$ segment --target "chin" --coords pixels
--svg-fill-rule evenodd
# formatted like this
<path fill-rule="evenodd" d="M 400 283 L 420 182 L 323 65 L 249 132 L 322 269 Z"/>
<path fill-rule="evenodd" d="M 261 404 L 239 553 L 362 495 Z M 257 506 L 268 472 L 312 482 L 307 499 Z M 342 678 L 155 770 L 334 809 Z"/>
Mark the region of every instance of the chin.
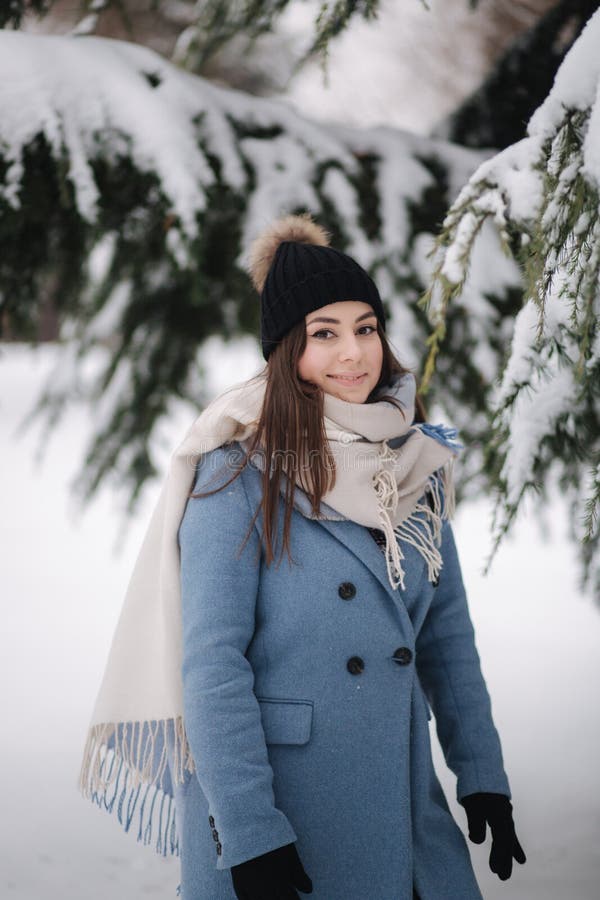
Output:
<path fill-rule="evenodd" d="M 372 388 L 363 386 L 358 389 L 347 388 L 349 389 L 327 390 L 326 392 L 338 398 L 348 402 L 363 403 L 370 395 Z"/>

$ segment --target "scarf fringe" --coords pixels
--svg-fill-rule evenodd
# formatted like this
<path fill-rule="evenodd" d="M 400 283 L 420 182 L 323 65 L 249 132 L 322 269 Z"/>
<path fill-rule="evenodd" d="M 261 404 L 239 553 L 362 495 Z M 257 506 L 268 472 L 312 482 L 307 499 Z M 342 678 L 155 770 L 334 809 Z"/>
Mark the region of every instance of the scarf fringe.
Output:
<path fill-rule="evenodd" d="M 182 716 L 173 719 L 147 722 L 104 723 L 90 727 L 85 746 L 79 778 L 79 789 L 83 795 L 110 813 L 116 810 L 118 820 L 127 833 L 137 813 L 138 834 L 137 840 L 147 845 L 151 843 L 155 834 L 155 851 L 163 856 L 172 855 L 179 856 L 179 839 L 171 783 L 183 783 L 187 772 L 194 772 L 194 764 L 186 736 Z"/>
<path fill-rule="evenodd" d="M 429 581 L 435 581 L 440 573 L 443 563 L 440 551 L 442 522 L 455 514 L 454 468 L 455 456 L 451 457 L 440 469 L 430 475 L 424 490 L 423 498 L 429 493 L 431 504 L 425 499 L 420 499 L 409 516 L 397 526 L 393 527 L 392 518 L 398 504 L 398 487 L 394 473 L 385 468 L 385 463 L 396 461 L 393 451 L 385 441 L 380 458 L 382 466 L 374 478 L 378 515 L 382 530 L 386 538 L 385 555 L 388 577 L 392 588 L 405 590 L 405 572 L 402 565 L 404 555 L 398 540 L 402 540 L 414 547 L 424 559 L 427 565 Z"/>

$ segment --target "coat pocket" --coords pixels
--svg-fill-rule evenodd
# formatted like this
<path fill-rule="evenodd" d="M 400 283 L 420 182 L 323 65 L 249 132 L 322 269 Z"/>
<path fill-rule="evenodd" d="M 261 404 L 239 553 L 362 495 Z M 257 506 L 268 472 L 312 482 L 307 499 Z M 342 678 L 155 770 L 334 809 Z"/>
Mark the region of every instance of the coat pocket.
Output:
<path fill-rule="evenodd" d="M 312 728 L 313 702 L 305 700 L 264 698 L 258 698 L 266 744 L 292 744 L 299 745 L 306 744 L 309 740 Z"/>

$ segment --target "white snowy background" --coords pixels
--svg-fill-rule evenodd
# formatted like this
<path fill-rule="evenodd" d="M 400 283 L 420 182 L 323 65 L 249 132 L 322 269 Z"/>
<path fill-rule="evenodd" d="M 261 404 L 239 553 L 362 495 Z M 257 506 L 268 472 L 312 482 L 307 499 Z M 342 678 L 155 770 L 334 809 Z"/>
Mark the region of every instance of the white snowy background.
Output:
<path fill-rule="evenodd" d="M 106 488 L 82 516 L 69 498 L 69 483 L 80 467 L 94 412 L 74 407 L 48 441 L 43 459 L 35 459 L 39 426 L 18 437 L 14 431 L 46 382 L 61 350 L 47 345 L 36 350 L 16 344 L 0 348 L 0 471 L 3 621 L 0 631 L 0 676 L 3 716 L 0 775 L 0 895 L 8 900 L 134 900 L 148 896 L 175 898 L 177 861 L 163 859 L 124 833 L 115 819 L 79 797 L 76 784 L 85 734 L 127 582 L 160 484 L 148 485 L 134 521 L 123 531 L 122 500 Z M 479 649 L 512 788 L 518 834 L 529 860 L 503 884 L 488 870 L 489 839 L 482 847 L 468 843 L 485 900 L 597 900 L 600 871 L 600 719 L 597 688 L 600 674 L 600 609 L 578 591 L 576 558 L 567 538 L 567 511 L 558 491 L 554 491 L 546 516 L 546 533 L 541 532 L 530 501 L 485 578 L 480 574 L 489 549 L 491 502 L 485 498 L 458 507 L 455 529 Z M 447 53 L 444 19 L 437 26 L 417 4 L 401 4 L 407 28 L 400 51 L 385 16 L 378 25 L 362 25 L 343 37 L 333 54 L 329 94 L 312 68 L 287 93 L 302 114 L 369 126 L 383 121 L 422 132 L 450 109 L 481 74 L 480 49 L 471 42 L 461 73 L 443 99 L 430 81 L 416 77 L 413 50 L 421 39 L 426 55 L 437 60 L 436 47 Z M 225 347 L 210 341 L 205 357 L 213 394 L 255 371 L 262 361 L 255 343 L 248 339 Z M 193 417 L 193 411 L 175 405 L 159 437 L 163 466 Z M 436 765 L 456 820 L 465 829 L 465 812 L 455 802 L 455 778 L 446 768 L 433 733 Z M 358 47 L 361 61 L 361 82 L 356 83 Z"/>

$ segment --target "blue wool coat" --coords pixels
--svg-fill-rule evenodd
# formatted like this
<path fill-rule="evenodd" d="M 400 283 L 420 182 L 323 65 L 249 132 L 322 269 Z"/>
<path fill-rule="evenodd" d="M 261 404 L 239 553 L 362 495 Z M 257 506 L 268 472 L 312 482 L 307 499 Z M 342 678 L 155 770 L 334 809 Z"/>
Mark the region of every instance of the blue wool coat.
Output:
<path fill-rule="evenodd" d="M 390 587 L 384 555 L 367 528 L 347 520 L 315 520 L 294 508 L 291 523 L 292 564 L 286 554 L 267 568 L 260 550 L 260 515 L 242 552 L 237 555 L 261 497 L 260 471 L 249 465 L 230 486 L 207 498 L 189 499 L 179 531 L 182 595 L 184 716 L 197 773 L 176 789 L 183 900 L 235 900 L 229 867 L 293 841 L 313 885 L 312 900 L 412 900 L 414 884 L 421 900 L 481 900 L 465 840 L 448 807 L 432 763 L 428 722 L 431 706 L 447 764 L 457 777 L 457 798 L 479 791 L 510 793 L 486 686 L 482 675 L 451 525 L 445 521 L 442 531 L 443 566 L 437 586 L 428 581 L 425 562 L 416 550 L 403 542 L 406 590 Z M 198 472 L 194 490 L 212 489 L 233 474 L 225 465 L 241 448 L 236 444 L 207 453 Z M 285 505 L 280 497 L 280 526 Z"/>

